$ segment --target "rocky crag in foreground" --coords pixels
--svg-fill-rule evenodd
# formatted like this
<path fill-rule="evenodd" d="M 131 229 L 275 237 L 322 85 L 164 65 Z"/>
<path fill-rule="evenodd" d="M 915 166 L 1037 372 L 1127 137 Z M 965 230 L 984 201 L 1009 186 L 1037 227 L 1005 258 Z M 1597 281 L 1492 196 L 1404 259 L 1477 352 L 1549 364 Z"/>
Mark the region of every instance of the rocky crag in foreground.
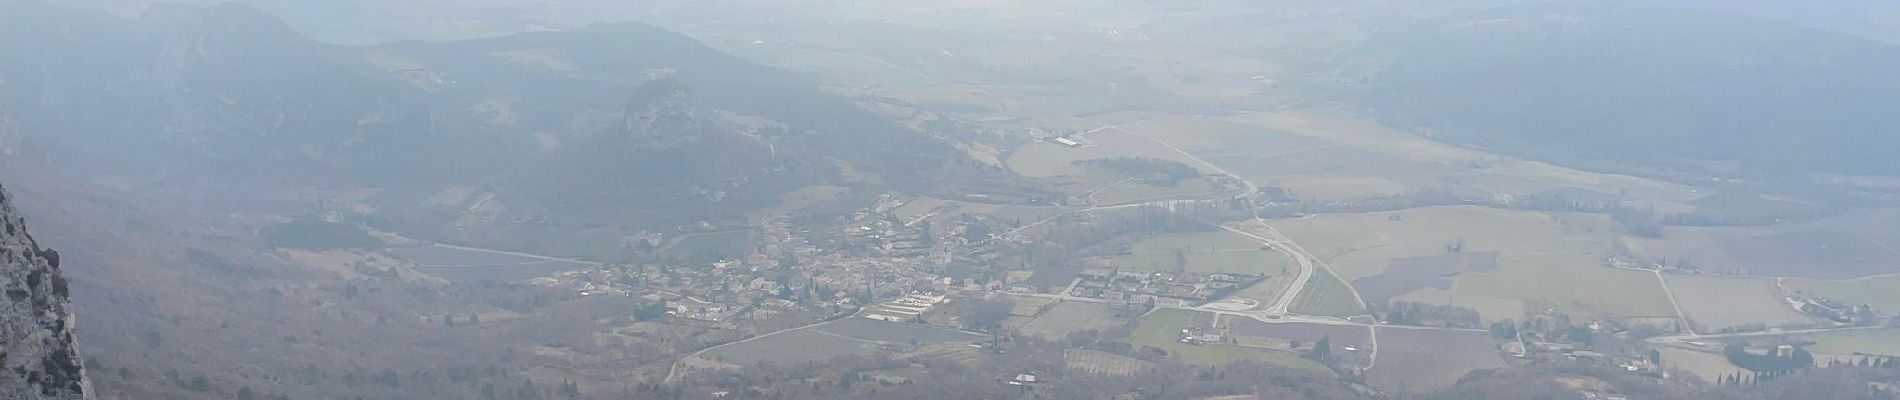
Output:
<path fill-rule="evenodd" d="M 73 317 L 68 310 L 68 285 L 60 274 L 58 253 L 41 247 L 27 233 L 23 220 L 12 206 L 7 192 L 0 186 L 0 293 L 0 339 L 0 385 L 0 400 L 25 399 L 92 399 L 91 389 L 74 346 Z"/>

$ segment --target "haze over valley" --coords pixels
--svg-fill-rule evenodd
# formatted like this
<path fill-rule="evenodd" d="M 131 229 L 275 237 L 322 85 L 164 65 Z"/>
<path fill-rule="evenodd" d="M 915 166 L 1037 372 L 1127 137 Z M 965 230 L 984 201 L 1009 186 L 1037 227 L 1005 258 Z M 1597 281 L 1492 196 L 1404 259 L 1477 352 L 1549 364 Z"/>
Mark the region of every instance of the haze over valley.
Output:
<path fill-rule="evenodd" d="M 5 184 L 8 290 L 1 361 L 41 395 L 115 399 L 1138 398 L 1175 399 L 1900 398 L 1900 131 L 1900 6 L 1866 0 L 1793 5 L 1759 1 L 981 1 L 295 1 L 0 0 L 0 182 Z"/>

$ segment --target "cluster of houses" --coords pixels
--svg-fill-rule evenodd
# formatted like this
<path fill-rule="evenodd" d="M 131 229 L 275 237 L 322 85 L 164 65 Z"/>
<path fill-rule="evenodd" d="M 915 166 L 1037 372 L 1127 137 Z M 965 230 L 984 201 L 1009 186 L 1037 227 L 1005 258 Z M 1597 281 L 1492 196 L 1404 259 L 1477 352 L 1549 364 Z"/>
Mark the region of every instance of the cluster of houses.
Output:
<path fill-rule="evenodd" d="M 909 322 L 917 320 L 921 315 L 936 306 L 947 302 L 946 296 L 918 293 L 912 293 L 893 300 L 868 307 L 862 314 L 863 318 L 892 322 Z"/>
<path fill-rule="evenodd" d="M 1784 299 L 1789 305 L 1802 313 L 1839 324 L 1854 324 L 1862 322 L 1876 322 L 1881 319 L 1879 314 L 1874 311 L 1870 305 L 1847 305 L 1831 299 L 1815 296 L 1807 296 L 1797 292 L 1784 294 Z"/>

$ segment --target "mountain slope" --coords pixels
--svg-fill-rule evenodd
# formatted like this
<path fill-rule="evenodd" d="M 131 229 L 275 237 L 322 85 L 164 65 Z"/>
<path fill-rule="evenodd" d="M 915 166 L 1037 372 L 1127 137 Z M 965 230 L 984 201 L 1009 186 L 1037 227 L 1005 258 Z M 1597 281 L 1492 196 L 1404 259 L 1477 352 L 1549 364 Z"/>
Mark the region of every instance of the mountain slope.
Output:
<path fill-rule="evenodd" d="M 628 97 L 647 81 L 666 76 L 685 85 L 708 120 L 761 119 L 773 128 L 756 138 L 782 157 L 842 162 L 899 186 L 928 190 L 941 177 L 995 176 L 997 171 L 980 171 L 955 148 L 880 118 L 790 72 L 754 64 L 661 29 L 637 23 L 601 24 L 573 31 L 529 33 L 489 39 L 439 43 L 408 42 L 373 46 L 336 46 L 305 39 L 273 17 L 243 5 L 226 4 L 210 7 L 156 6 L 134 21 L 30 1 L 0 4 L 0 92 L 9 94 L 20 131 L 32 133 L 65 168 L 139 177 L 205 175 L 259 182 L 293 181 L 336 186 L 454 183 L 479 184 L 588 139 L 620 119 Z"/>
<path fill-rule="evenodd" d="M 69 285 L 60 271 L 60 258 L 57 252 L 44 248 L 26 232 L 24 220 L 15 210 L 4 187 L 0 187 L 0 292 L 5 293 L 0 298 L 0 399 L 91 399 L 91 389 L 75 346 L 73 314 L 69 311 Z"/>
<path fill-rule="evenodd" d="M 1900 135 L 1891 134 L 1900 119 L 1900 79 L 1891 66 L 1900 65 L 1899 46 L 1752 17 L 1619 3 L 1560 2 L 1479 9 L 1385 32 L 1358 51 L 1359 56 L 1380 61 L 1361 100 L 1389 121 L 1430 131 L 1445 140 L 1573 163 L 1682 167 L 1701 161 L 1738 161 L 1747 166 L 1843 173 L 1900 174 L 1900 163 L 1889 162 L 1885 153 L 1900 146 Z"/>

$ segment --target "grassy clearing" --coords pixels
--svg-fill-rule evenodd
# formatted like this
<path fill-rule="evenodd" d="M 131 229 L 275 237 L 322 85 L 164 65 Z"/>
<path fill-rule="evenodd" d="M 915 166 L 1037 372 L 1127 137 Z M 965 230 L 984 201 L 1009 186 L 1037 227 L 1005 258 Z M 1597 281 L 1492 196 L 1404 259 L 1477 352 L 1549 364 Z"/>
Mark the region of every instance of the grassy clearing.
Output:
<path fill-rule="evenodd" d="M 1784 303 L 1774 287 L 1774 280 L 1702 276 L 1665 275 L 1671 289 L 1684 312 L 1699 331 L 1708 332 L 1751 323 L 1761 323 L 1776 326 L 1813 322 L 1808 317 Z"/>
<path fill-rule="evenodd" d="M 1647 272 L 1614 269 L 1603 266 L 1595 259 L 1576 256 L 1516 256 L 1502 258 L 1497 271 L 1462 275 L 1456 284 L 1457 296 L 1472 295 L 1523 301 L 1530 310 L 1555 309 L 1575 317 L 1650 317 L 1675 316 L 1674 309 L 1654 275 Z"/>
<path fill-rule="evenodd" d="M 1315 271 L 1309 281 L 1290 306 L 1290 311 L 1297 314 L 1343 317 L 1366 315 L 1366 311 L 1359 303 L 1345 283 L 1325 270 Z"/>
<path fill-rule="evenodd" d="M 1249 238 L 1224 231 L 1163 235 L 1137 242 L 1130 246 L 1130 254 L 1113 257 L 1110 261 L 1113 265 L 1129 270 L 1150 271 L 1171 271 L 1180 267 L 1185 260 L 1185 271 L 1199 273 L 1215 273 L 1219 272 L 1276 275 L 1284 274 L 1289 266 L 1289 261 L 1283 254 L 1263 248 L 1262 244 Z"/>
<path fill-rule="evenodd" d="M 1196 345 L 1177 342 L 1179 333 L 1183 328 L 1194 326 L 1205 326 L 1205 324 L 1195 324 L 1195 312 L 1182 310 L 1164 309 L 1155 311 L 1144 317 L 1134 333 L 1126 339 L 1131 345 L 1157 348 L 1166 352 L 1170 357 L 1189 364 L 1207 366 L 1219 366 L 1241 361 L 1253 361 L 1273 365 L 1331 373 L 1329 368 L 1294 354 L 1228 344 L 1210 344 Z"/>

